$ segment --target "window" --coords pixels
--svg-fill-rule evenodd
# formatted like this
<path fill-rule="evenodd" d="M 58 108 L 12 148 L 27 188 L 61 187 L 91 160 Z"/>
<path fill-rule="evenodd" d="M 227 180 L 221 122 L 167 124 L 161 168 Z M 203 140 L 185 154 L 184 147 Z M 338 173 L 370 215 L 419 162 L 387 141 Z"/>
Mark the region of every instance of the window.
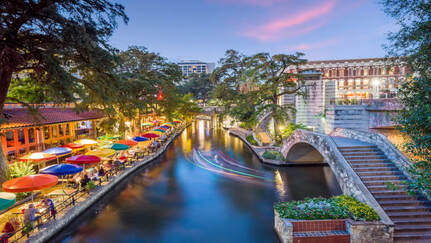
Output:
<path fill-rule="evenodd" d="M 49 135 L 50 131 L 49 132 L 50 128 L 51 127 L 46 126 L 46 128 L 45 126 L 43 131 L 44 135 L 44 139 L 47 140 L 50 138 L 50 133 Z"/>
<path fill-rule="evenodd" d="M 364 68 L 363 73 L 364 76 L 368 76 L 368 68 Z"/>
<path fill-rule="evenodd" d="M 6 139 L 7 147 L 14 147 L 14 135 L 13 131 L 6 131 Z"/>
<path fill-rule="evenodd" d="M 344 69 L 340 69 L 340 75 L 341 77 L 344 76 Z"/>
<path fill-rule="evenodd" d="M 70 129 L 69 124 L 66 124 L 65 132 L 66 136 L 69 136 L 70 132 Z"/>
<path fill-rule="evenodd" d="M 53 126 L 52 127 L 52 137 L 55 138 L 58 136 L 57 130 L 57 126 L 55 125 Z"/>
<path fill-rule="evenodd" d="M 348 83 L 349 89 L 353 89 L 354 84 L 355 86 L 355 81 L 351 79 L 347 81 L 349 82 Z"/>
<path fill-rule="evenodd" d="M 58 129 L 59 133 L 59 136 L 62 137 L 64 136 L 63 127 L 64 126 L 60 124 L 58 127 L 59 131 Z"/>
<path fill-rule="evenodd" d="M 29 130 L 28 128 L 28 135 L 29 143 L 34 143 L 35 141 L 35 137 L 34 128 L 30 128 Z"/>
<path fill-rule="evenodd" d="M 18 129 L 18 141 L 20 145 L 25 144 L 25 142 L 24 129 Z"/>

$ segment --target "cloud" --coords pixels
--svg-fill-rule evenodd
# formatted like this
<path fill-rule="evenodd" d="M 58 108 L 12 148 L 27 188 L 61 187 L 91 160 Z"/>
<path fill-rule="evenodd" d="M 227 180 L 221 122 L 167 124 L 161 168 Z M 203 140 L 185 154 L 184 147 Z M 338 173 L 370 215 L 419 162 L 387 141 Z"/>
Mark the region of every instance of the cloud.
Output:
<path fill-rule="evenodd" d="M 206 1 L 221 3 L 227 4 L 244 5 L 250 5 L 254 6 L 267 7 L 277 4 L 281 3 L 285 3 L 289 1 L 290 0 L 208 0 Z"/>
<path fill-rule="evenodd" d="M 316 24 L 309 26 L 303 26 L 308 24 L 312 21 L 324 16 L 331 12 L 335 6 L 336 0 L 326 0 L 324 3 L 316 7 L 286 18 L 276 19 L 269 21 L 269 22 L 259 26 L 257 26 L 242 33 L 243 36 L 249 37 L 263 41 L 267 41 L 274 40 L 278 39 L 286 35 L 286 32 L 291 31 L 301 33 L 301 29 L 298 27 L 302 27 L 302 32 L 306 33 L 311 31 L 321 26 L 323 24 Z"/>
<path fill-rule="evenodd" d="M 336 44 L 340 42 L 342 40 L 339 38 L 335 38 L 331 39 L 328 39 L 328 40 L 310 43 L 302 43 L 288 48 L 288 49 L 292 49 L 296 51 L 306 51 L 314 49 L 319 49 L 327 46 L 331 46 Z"/>

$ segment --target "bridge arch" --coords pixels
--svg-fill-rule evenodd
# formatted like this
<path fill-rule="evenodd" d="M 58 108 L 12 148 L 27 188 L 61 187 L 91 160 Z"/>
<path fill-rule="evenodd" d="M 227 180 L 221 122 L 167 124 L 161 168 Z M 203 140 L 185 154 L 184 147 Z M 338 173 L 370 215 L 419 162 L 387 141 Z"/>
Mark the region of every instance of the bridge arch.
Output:
<path fill-rule="evenodd" d="M 308 143 L 302 142 L 298 142 L 294 144 L 293 144 L 287 152 L 285 156 L 287 162 L 296 163 L 319 164 L 324 163 L 325 160 L 322 154 L 312 145 Z"/>

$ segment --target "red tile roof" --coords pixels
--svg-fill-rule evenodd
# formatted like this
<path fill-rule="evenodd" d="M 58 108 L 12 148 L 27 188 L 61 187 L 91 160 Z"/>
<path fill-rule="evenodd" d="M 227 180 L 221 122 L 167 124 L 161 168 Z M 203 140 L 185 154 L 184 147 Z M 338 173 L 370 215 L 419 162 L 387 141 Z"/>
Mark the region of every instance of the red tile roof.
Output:
<path fill-rule="evenodd" d="M 35 116 L 30 113 L 27 108 L 11 108 L 5 107 L 3 111 L 3 116 L 1 117 L 7 121 L 0 125 L 0 129 L 14 128 L 41 125 L 69 122 L 87 120 L 96 119 L 104 117 L 103 113 L 99 111 L 89 111 L 77 113 L 71 108 L 39 108 L 37 116 Z"/>

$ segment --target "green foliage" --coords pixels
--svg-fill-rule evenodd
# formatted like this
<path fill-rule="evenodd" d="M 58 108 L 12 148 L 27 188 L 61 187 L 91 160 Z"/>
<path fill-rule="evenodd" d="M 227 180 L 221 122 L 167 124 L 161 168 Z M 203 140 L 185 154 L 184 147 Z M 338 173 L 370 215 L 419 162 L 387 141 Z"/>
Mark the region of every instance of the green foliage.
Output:
<path fill-rule="evenodd" d="M 284 159 L 283 155 L 278 151 L 277 151 L 271 150 L 273 151 L 265 151 L 262 156 L 264 157 L 262 158 L 273 160 L 278 160 L 283 161 Z"/>
<path fill-rule="evenodd" d="M 409 136 L 410 141 L 405 144 L 406 152 L 414 156 L 412 159 L 415 163 L 411 166 L 409 170 L 415 180 L 406 182 L 409 186 L 410 193 L 413 194 L 418 191 L 424 192 L 427 197 L 431 199 L 431 97 L 431 41 L 431 2 L 420 0 L 380 0 L 385 12 L 396 20 L 400 27 L 398 31 L 390 34 L 389 38 L 391 45 L 385 46 L 391 56 L 403 56 L 408 63 L 412 74 L 402 86 L 399 92 L 399 97 L 404 107 L 396 119 L 400 126 L 400 130 Z"/>
<path fill-rule="evenodd" d="M 350 218 L 359 221 L 374 221 L 380 219 L 377 213 L 369 206 L 363 203 L 362 203 L 350 196 L 337 196 L 329 199 L 321 198 L 308 198 L 302 201 L 283 202 L 275 204 L 274 208 L 279 214 L 283 218 L 309 220 L 324 219 L 346 219 Z"/>
<path fill-rule="evenodd" d="M 51 102 L 52 100 L 50 93 L 50 89 L 46 86 L 44 86 L 36 81 L 29 77 L 22 78 L 15 78 L 11 80 L 11 82 L 8 93 L 8 100 L 13 102 L 18 101 L 26 102 L 27 103 L 38 104 L 42 103 Z"/>
<path fill-rule="evenodd" d="M 254 146 L 258 146 L 258 142 L 256 141 L 252 135 L 248 135 L 246 138 L 247 141 Z"/>
<path fill-rule="evenodd" d="M 304 82 L 301 74 L 287 72 L 289 67 L 297 67 L 307 62 L 302 57 L 303 53 L 297 53 L 293 55 L 288 55 L 280 54 L 271 56 L 269 53 L 259 53 L 252 56 L 246 56 L 234 50 L 227 50 L 225 56 L 220 61 L 221 66 L 215 69 L 210 78 L 216 85 L 213 94 L 214 99 L 217 99 L 220 105 L 224 107 L 224 113 L 241 122 L 252 123 L 256 123 L 260 114 L 270 111 L 276 123 L 282 123 L 289 118 L 289 112 L 294 112 L 296 107 L 288 105 L 282 106 L 278 104 L 279 97 L 283 95 L 290 94 L 302 95 L 303 93 L 301 88 Z M 276 135 L 278 135 L 278 125 L 276 124 Z"/>
<path fill-rule="evenodd" d="M 186 94 L 190 93 L 193 95 L 194 99 L 201 100 L 202 100 L 203 103 L 207 103 L 207 100 L 211 97 L 211 93 L 214 88 L 214 84 L 211 82 L 208 74 L 203 73 L 201 74 L 193 74 L 187 77 L 183 84 L 182 84 L 178 87 L 179 89 L 180 94 L 186 95 Z"/>
<path fill-rule="evenodd" d="M 282 129 L 280 135 L 281 133 L 282 139 L 286 139 L 287 138 L 297 129 L 302 129 L 307 130 L 308 128 L 304 125 L 300 123 L 299 124 L 291 123 L 287 123 L 289 124 L 285 127 L 287 128 Z"/>
<path fill-rule="evenodd" d="M 86 190 L 89 191 L 90 191 L 96 188 L 96 186 L 94 182 L 95 181 L 90 180 L 86 185 Z"/>
<path fill-rule="evenodd" d="M 36 174 L 36 173 L 32 164 L 28 162 L 16 162 L 9 166 L 10 178 L 16 178 L 24 176 Z"/>

